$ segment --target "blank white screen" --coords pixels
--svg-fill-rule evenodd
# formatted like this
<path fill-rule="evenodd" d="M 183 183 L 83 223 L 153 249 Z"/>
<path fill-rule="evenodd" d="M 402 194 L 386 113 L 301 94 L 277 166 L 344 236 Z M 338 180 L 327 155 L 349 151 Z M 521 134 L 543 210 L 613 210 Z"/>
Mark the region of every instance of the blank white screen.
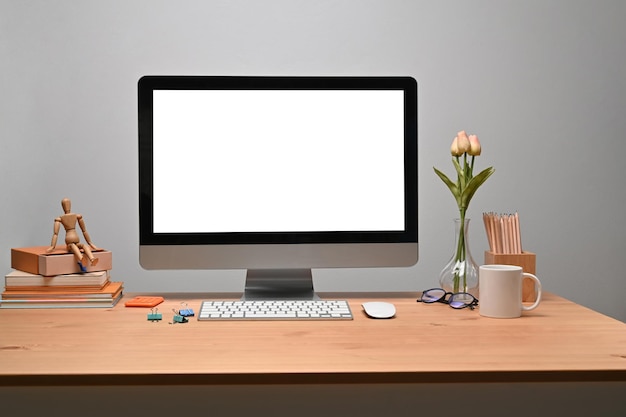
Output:
<path fill-rule="evenodd" d="M 167 233 L 341 231 L 404 231 L 404 100 L 403 91 L 355 90 L 155 90 L 153 96 L 153 161 L 154 233 Z"/>

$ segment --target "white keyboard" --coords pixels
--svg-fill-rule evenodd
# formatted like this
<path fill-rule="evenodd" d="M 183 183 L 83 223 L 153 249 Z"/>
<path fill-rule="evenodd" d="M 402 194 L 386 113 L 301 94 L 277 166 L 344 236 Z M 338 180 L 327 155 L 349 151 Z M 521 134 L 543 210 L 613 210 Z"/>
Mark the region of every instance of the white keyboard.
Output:
<path fill-rule="evenodd" d="M 198 316 L 198 320 L 321 320 L 352 320 L 353 318 L 348 302 L 344 300 L 285 300 L 269 301 L 265 300 L 259 301 L 252 300 L 238 301 L 203 301 Z"/>

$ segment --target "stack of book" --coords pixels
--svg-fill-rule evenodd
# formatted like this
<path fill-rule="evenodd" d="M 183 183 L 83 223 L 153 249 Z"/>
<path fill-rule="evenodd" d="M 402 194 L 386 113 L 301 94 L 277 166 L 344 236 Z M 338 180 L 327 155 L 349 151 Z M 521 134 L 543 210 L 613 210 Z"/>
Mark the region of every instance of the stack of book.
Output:
<path fill-rule="evenodd" d="M 11 249 L 11 267 L 14 269 L 5 276 L 5 287 L 0 300 L 0 308 L 102 308 L 113 307 L 122 298 L 123 283 L 111 281 L 110 271 L 112 267 L 112 253 L 106 250 L 93 251 L 94 256 L 98 259 L 97 265 L 86 266 L 87 271 L 83 272 L 72 253 L 68 253 L 65 249 L 57 249 L 49 253 L 45 252 L 48 247 L 38 247 L 16 248 Z"/>

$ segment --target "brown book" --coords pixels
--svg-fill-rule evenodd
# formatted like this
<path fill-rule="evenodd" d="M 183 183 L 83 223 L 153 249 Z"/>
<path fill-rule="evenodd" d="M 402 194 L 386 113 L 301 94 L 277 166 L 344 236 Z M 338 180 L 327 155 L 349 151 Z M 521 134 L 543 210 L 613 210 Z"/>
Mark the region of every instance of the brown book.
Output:
<path fill-rule="evenodd" d="M 110 297 L 106 298 L 89 298 L 85 297 L 59 298 L 34 298 L 0 299 L 0 309 L 35 309 L 42 308 L 46 309 L 55 308 L 112 308 L 123 298 L 123 287 L 120 286 L 117 292 Z"/>
<path fill-rule="evenodd" d="M 41 291 L 36 290 L 34 291 L 4 291 L 2 294 L 2 301 L 21 299 L 24 300 L 28 299 L 37 300 L 44 299 L 48 300 L 59 299 L 67 301 L 73 299 L 83 300 L 84 299 L 112 299 L 120 293 L 123 287 L 123 282 L 109 282 L 106 286 L 99 290 L 75 291 L 49 291 L 51 290 Z"/>
<path fill-rule="evenodd" d="M 82 272 L 74 255 L 68 251 L 65 247 L 58 246 L 55 250 L 49 253 L 45 252 L 50 246 L 39 246 L 35 247 L 11 248 L 11 267 L 14 269 L 45 276 L 80 273 Z M 103 271 L 112 269 L 112 252 L 105 250 L 93 251 L 93 256 L 99 259 L 97 265 L 90 265 L 86 266 L 87 272 L 98 271 Z"/>
<path fill-rule="evenodd" d="M 75 274 L 66 274 L 51 276 L 45 276 L 31 273 L 19 270 L 15 270 L 5 275 L 5 286 L 6 290 L 47 289 L 71 288 L 88 289 L 99 289 L 105 286 L 109 280 L 109 271 L 98 271 Z"/>

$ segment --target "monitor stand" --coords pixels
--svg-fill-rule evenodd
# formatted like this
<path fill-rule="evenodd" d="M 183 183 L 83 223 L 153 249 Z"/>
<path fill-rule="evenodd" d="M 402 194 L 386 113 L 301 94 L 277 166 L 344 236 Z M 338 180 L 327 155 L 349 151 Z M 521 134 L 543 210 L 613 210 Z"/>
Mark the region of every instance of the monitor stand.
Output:
<path fill-rule="evenodd" d="M 247 271 L 245 289 L 241 300 L 319 300 L 313 289 L 312 273 L 310 269 L 251 269 Z"/>

